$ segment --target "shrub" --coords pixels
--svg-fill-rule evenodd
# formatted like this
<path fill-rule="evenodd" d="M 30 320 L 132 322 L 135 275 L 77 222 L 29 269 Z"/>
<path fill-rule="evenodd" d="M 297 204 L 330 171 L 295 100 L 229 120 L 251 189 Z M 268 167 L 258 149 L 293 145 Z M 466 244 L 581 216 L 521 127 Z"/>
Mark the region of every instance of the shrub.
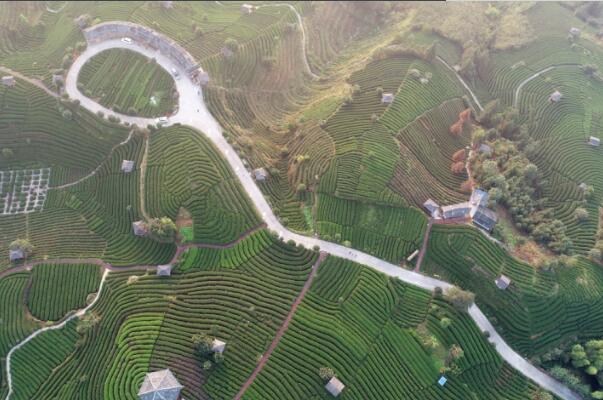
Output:
<path fill-rule="evenodd" d="M 588 212 L 585 208 L 579 207 L 574 211 L 574 215 L 577 221 L 582 222 L 583 222 L 587 221 L 589 217 L 589 213 Z"/>
<path fill-rule="evenodd" d="M 174 222 L 168 217 L 162 217 L 160 218 L 154 218 L 150 220 L 149 225 L 149 231 L 150 237 L 158 241 L 163 242 L 172 242 L 176 240 L 176 236 L 178 231 L 176 226 Z"/>
<path fill-rule="evenodd" d="M 324 381 L 327 381 L 331 379 L 335 374 L 333 369 L 329 367 L 321 367 L 319 370 L 319 374 L 320 378 Z"/>
<path fill-rule="evenodd" d="M 456 286 L 451 288 L 446 291 L 446 298 L 452 303 L 454 307 L 461 311 L 467 311 L 468 307 L 473 304 L 475 297 L 473 293 L 466 291 L 462 290 Z"/>

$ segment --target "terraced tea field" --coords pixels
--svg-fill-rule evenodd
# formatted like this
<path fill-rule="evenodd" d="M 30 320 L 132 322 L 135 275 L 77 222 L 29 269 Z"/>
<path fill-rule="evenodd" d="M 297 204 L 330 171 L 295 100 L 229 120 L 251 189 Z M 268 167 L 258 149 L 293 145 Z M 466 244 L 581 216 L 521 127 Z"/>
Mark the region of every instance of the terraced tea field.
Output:
<path fill-rule="evenodd" d="M 540 271 L 535 267 L 513 259 L 500 247 L 472 228 L 434 225 L 431 233 L 427 255 L 422 270 L 434 274 L 475 293 L 477 302 L 492 319 L 495 326 L 512 347 L 529 356 L 541 354 L 577 335 L 584 338 L 597 337 L 603 326 L 603 316 L 600 311 L 603 300 L 603 272 L 599 266 L 581 258 L 575 266 L 561 268 L 554 271 Z M 502 274 L 512 279 L 511 287 L 505 290 L 498 289 L 494 281 Z"/>
<path fill-rule="evenodd" d="M 329 399 L 320 368 L 329 367 L 346 386 L 340 399 L 544 399 L 543 388 L 566 400 L 579 399 L 567 386 L 526 361 L 573 341 L 599 338 L 602 331 L 603 271 L 583 256 L 595 245 L 603 186 L 599 148 L 587 146 L 587 137 L 599 135 L 603 59 L 598 31 L 579 18 L 578 4 L 510 4 L 468 5 L 466 18 L 451 6 L 387 2 L 255 3 L 249 8 L 233 2 L 49 2 L 0 5 L 0 65 L 15 70 L 16 85 L 6 79 L 0 87 L 0 251 L 0 397 L 12 399 L 135 399 L 147 372 L 170 369 L 182 385 L 186 399 Z M 467 189 L 476 185 L 464 160 L 470 153 L 472 132 L 482 121 L 478 108 L 498 98 L 497 112 L 516 105 L 521 134 L 513 137 L 521 156 L 536 164 L 541 205 L 563 222 L 579 257 L 546 271 L 513 258 L 485 234 L 467 226 L 430 222 L 420 207 L 428 197 L 443 205 L 467 200 Z M 103 51 L 94 42 L 86 43 L 79 29 L 107 21 L 131 21 L 151 28 L 180 44 L 211 77 L 202 94 L 183 70 L 176 74 L 144 43 Z M 135 236 L 132 223 L 163 217 L 174 220 L 183 240 L 159 240 L 160 234 Z M 35 247 L 25 262 L 9 263 L 8 246 L 16 237 L 28 240 Z M 207 356 L 196 342 L 200 332 L 227 342 L 223 356 Z M 466 308 L 440 290 L 453 284 L 475 293 L 476 305 Z M 53 76 L 65 76 L 79 76 L 78 87 L 53 83 Z M 404 270 L 400 263 L 420 250 L 416 271 Z M 502 274 L 512 279 L 507 290 L 498 289 L 494 280 Z M 90 99 L 119 113 L 106 119 Z M 166 126 L 154 128 L 154 117 L 172 114 Z M 460 130 L 451 128 L 462 114 L 472 118 Z M 171 275 L 158 277 L 159 266 L 170 263 Z M 564 94 L 558 103 L 547 100 L 555 89 Z M 594 186 L 594 195 L 585 196 L 581 183 Z M 578 26 L 583 34 L 568 38 L 569 28 Z M 266 170 L 266 179 L 255 175 L 256 167 Z M 584 208 L 589 215 L 579 219 L 576 210 Z M 439 27 L 424 18 L 438 16 Z M 179 76 L 178 94 L 173 75 Z"/>
<path fill-rule="evenodd" d="M 171 114 L 177 106 L 177 99 L 174 98 L 175 94 L 174 80 L 170 73 L 159 66 L 154 62 L 139 54 L 125 49 L 110 49 L 95 56 L 83 67 L 78 78 L 78 85 L 83 93 L 96 100 L 102 105 L 113 110 L 124 114 L 148 117 L 158 117 Z"/>
<path fill-rule="evenodd" d="M 429 293 L 387 278 L 348 261 L 331 258 L 321 265 L 316 281 L 296 314 L 288 332 L 262 372 L 243 398 L 282 399 L 330 398 L 318 373 L 321 367 L 331 367 L 346 387 L 341 398 L 364 399 L 431 399 L 435 398 L 450 399 L 464 398 L 521 399 L 529 398 L 536 388 L 503 363 L 467 317 L 455 310 L 440 298 L 435 298 Z M 438 385 L 440 360 L 437 351 L 431 352 L 422 346 L 417 330 L 425 329 L 436 338 L 443 349 L 455 344 L 462 346 L 465 355 L 461 363 L 462 372 L 453 376 L 448 374 L 448 381 L 444 387 Z M 449 327 L 441 328 L 440 318 L 448 318 L 453 321 Z"/>

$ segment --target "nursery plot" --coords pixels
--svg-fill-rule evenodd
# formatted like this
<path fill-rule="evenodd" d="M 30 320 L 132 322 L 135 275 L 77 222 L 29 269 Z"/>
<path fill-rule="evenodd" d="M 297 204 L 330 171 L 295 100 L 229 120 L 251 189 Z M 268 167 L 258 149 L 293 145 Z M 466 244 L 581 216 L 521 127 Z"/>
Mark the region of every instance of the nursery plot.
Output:
<path fill-rule="evenodd" d="M 603 328 L 603 315 L 600 308 L 603 303 L 603 273 L 600 267 L 582 258 L 572 267 L 562 267 L 554 271 L 543 271 L 512 258 L 500 247 L 472 228 L 433 225 L 428 250 L 422 270 L 437 275 L 443 279 L 475 293 L 477 303 L 492 320 L 497 330 L 514 349 L 528 356 L 541 354 L 577 335 L 583 339 L 598 336 Z M 511 286 L 505 290 L 498 289 L 494 282 L 502 273 L 511 279 Z"/>
<path fill-rule="evenodd" d="M 324 399 L 331 398 L 324 388 L 325 382 L 319 376 L 319 368 L 330 367 L 346 387 L 341 397 L 352 399 L 457 399 L 462 398 L 527 399 L 536 388 L 525 378 L 505 365 L 468 317 L 458 312 L 440 298 L 434 298 L 430 293 L 414 288 L 353 263 L 329 257 L 321 266 L 316 280 L 300 306 L 287 332 L 259 376 L 245 394 L 244 399 Z M 447 374 L 448 381 L 445 387 L 439 386 L 438 356 L 422 346 L 418 330 L 426 330 L 433 335 L 444 349 L 454 344 L 461 346 L 465 355 L 460 364 L 460 371 L 457 375 Z M 448 328 L 441 328 L 440 318 L 449 318 L 452 322 Z"/>
<path fill-rule="evenodd" d="M 2 215 L 29 213 L 42 210 L 47 196 L 51 169 L 49 168 L 0 171 L 0 195 Z"/>
<path fill-rule="evenodd" d="M 55 186 L 76 181 L 91 172 L 101 164 L 111 152 L 113 148 L 128 137 L 128 129 L 98 118 L 81 107 L 75 107 L 70 102 L 61 103 L 40 89 L 27 82 L 17 79 L 15 86 L 0 85 L 0 148 L 3 152 L 0 156 L 0 170 L 4 171 L 3 183 L 9 183 L 10 177 L 6 176 L 7 170 L 30 170 L 45 171 L 51 167 L 50 183 Z M 41 177 L 40 183 L 48 184 L 48 177 Z M 7 189 L 0 188 L 4 196 Z"/>
<path fill-rule="evenodd" d="M 94 99 L 104 106 L 121 113 L 146 117 L 157 117 L 171 114 L 177 106 L 177 102 L 174 98 L 175 85 L 172 76 L 155 62 L 140 54 L 126 49 L 109 49 L 98 54 L 87 62 L 83 67 L 78 78 L 78 83 L 85 95 Z"/>

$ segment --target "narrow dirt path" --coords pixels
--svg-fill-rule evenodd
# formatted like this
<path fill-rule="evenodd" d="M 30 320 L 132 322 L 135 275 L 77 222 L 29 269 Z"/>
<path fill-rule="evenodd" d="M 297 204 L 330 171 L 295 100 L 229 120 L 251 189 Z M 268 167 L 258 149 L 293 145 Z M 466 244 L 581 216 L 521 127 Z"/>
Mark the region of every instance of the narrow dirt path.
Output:
<path fill-rule="evenodd" d="M 31 271 L 36 265 L 49 264 L 53 265 L 60 264 L 70 265 L 85 264 L 91 264 L 99 266 L 104 270 L 115 271 L 152 270 L 156 269 L 157 265 L 142 265 L 120 266 L 115 266 L 98 258 L 55 258 L 57 259 L 37 260 L 26 263 L 0 271 L 0 279 L 12 274 L 25 271 Z M 260 224 L 245 231 L 236 239 L 230 242 L 223 244 L 192 243 L 183 245 L 178 245 L 175 253 L 170 262 L 172 264 L 176 263 L 185 251 L 192 248 L 202 248 L 225 249 L 233 247 L 251 235 L 267 227 L 265 223 Z"/>
<path fill-rule="evenodd" d="M 102 166 L 112 155 L 117 148 L 126 144 L 130 141 L 133 135 L 134 130 L 130 130 L 128 137 L 123 141 L 113 146 L 109 153 L 105 158 L 95 169 L 85 176 L 75 181 L 61 185 L 48 187 L 51 189 L 64 189 L 69 187 L 74 186 L 94 176 L 99 171 Z"/>
<path fill-rule="evenodd" d="M 467 91 L 480 111 L 483 111 L 483 108 L 479 101 L 477 97 L 474 93 L 469 86 L 452 66 L 451 66 L 442 58 L 436 55 L 436 59 L 446 66 L 447 68 L 453 72 L 459 81 Z"/>
<path fill-rule="evenodd" d="M 321 78 L 313 72 L 310 67 L 307 55 L 307 39 L 305 29 L 303 23 L 302 17 L 292 4 L 284 3 L 269 3 L 267 4 L 260 5 L 256 8 L 271 7 L 287 7 L 295 14 L 300 28 L 302 49 L 302 58 L 306 72 L 315 80 Z"/>
<path fill-rule="evenodd" d="M 145 139 L 145 147 L 142 160 L 140 164 L 140 178 L 139 187 L 140 207 L 140 211 L 145 220 L 150 220 L 150 216 L 146 213 L 146 193 L 145 188 L 146 172 L 148 156 L 150 139 L 148 134 Z"/>
<path fill-rule="evenodd" d="M 417 272 L 419 271 L 426 253 L 429 240 L 429 238 L 434 220 L 433 218 L 429 218 L 429 219 L 426 230 L 424 236 L 422 246 L 419 253 L 416 265 L 413 271 Z"/>
<path fill-rule="evenodd" d="M 40 81 L 40 80 L 28 77 L 18 72 L 3 66 L 0 66 L 0 71 L 6 73 L 10 74 L 31 84 L 41 89 L 49 95 L 57 99 L 59 96 L 58 94 L 50 89 Z"/>
<path fill-rule="evenodd" d="M 325 252 L 321 252 L 317 260 L 313 266 L 307 280 L 298 296 L 292 305 L 290 310 L 287 316 L 267 350 L 262 356 L 256 367 L 250 376 L 245 382 L 234 398 L 234 400 L 240 400 L 245 392 L 252 384 L 264 367 L 269 359 L 271 355 L 288 329 L 290 323 L 293 318 L 298 307 L 302 302 L 314 279 L 317 271 L 320 265 L 329 254 Z"/>

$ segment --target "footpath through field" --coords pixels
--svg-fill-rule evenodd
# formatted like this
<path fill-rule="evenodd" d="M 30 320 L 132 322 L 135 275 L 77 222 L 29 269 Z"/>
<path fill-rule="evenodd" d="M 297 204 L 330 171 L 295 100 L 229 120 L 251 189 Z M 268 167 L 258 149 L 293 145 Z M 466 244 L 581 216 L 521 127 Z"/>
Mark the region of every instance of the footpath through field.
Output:
<path fill-rule="evenodd" d="M 262 370 L 273 352 L 288 329 L 290 323 L 293 318 L 298 307 L 302 302 L 314 279 L 317 271 L 320 265 L 328 255 L 326 252 L 321 252 L 311 271 L 300 293 L 293 303 L 287 316 L 274 338 L 267 350 L 262 356 L 256 367 L 250 376 L 245 382 L 233 400 L 240 400 L 245 392 L 251 385 Z"/>
<path fill-rule="evenodd" d="M 266 199 L 234 150 L 223 136 L 221 127 L 205 106 L 200 88 L 190 80 L 187 75 L 175 62 L 158 52 L 137 42 L 127 44 L 117 40 L 110 40 L 94 44 L 89 44 L 88 48 L 75 60 L 67 75 L 65 89 L 71 99 L 79 99 L 82 106 L 93 112 L 101 111 L 108 115 L 115 115 L 125 122 L 142 126 L 155 123 L 152 119 L 133 117 L 115 113 L 83 95 L 77 88 L 77 77 L 82 67 L 90 58 L 107 49 L 114 48 L 126 48 L 140 53 L 150 58 L 155 58 L 158 64 L 168 71 L 175 69 L 180 72 L 181 78 L 175 82 L 179 95 L 179 105 L 178 112 L 169 118 L 168 126 L 177 123 L 190 126 L 206 135 L 215 145 L 229 163 L 238 179 L 264 220 L 268 228 L 276 232 L 285 240 L 292 240 L 308 248 L 319 247 L 324 252 L 362 264 L 387 275 L 428 290 L 433 290 L 437 287 L 447 289 L 453 286 L 447 282 L 429 277 L 416 272 L 403 269 L 398 266 L 357 250 L 316 238 L 304 236 L 287 230 L 275 216 Z M 510 348 L 475 303 L 469 309 L 469 314 L 481 331 L 489 333 L 489 340 L 503 359 L 513 367 L 545 389 L 564 399 L 571 400 L 580 400 L 580 397 L 565 386 L 534 366 Z M 476 104 L 481 109 L 479 102 L 467 84 L 456 74 L 458 78 L 471 95 Z"/>

